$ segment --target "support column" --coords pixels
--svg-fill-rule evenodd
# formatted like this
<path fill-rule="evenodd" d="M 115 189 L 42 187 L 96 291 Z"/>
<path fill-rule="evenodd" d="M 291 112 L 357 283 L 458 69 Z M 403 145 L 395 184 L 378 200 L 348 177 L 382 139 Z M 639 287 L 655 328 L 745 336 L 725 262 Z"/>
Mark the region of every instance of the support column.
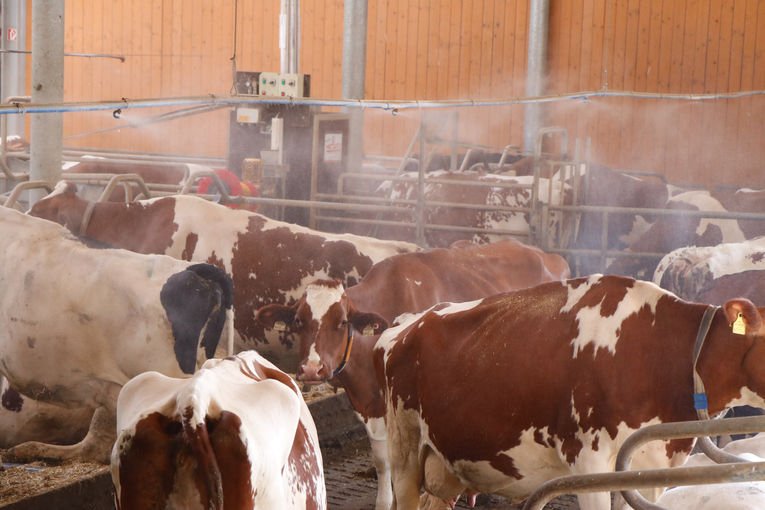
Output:
<path fill-rule="evenodd" d="M 530 0 L 528 49 L 526 97 L 536 97 L 544 94 L 544 83 L 547 64 L 547 54 L 550 0 Z M 544 104 L 540 103 L 527 103 L 525 107 L 524 132 L 524 140 L 523 147 L 525 152 L 533 154 L 536 135 L 539 129 L 544 126 L 544 114 L 543 110 Z"/>
<path fill-rule="evenodd" d="M 342 70 L 342 99 L 364 99 L 365 87 L 366 55 L 367 21 L 368 0 L 345 0 L 344 9 L 343 53 Z M 347 108 L 350 118 L 348 149 L 349 160 L 348 165 L 349 171 L 355 172 L 361 169 L 363 154 L 363 111 L 359 108 Z"/>
<path fill-rule="evenodd" d="M 33 104 L 59 103 L 63 102 L 65 8 L 65 2 L 58 0 L 33 0 L 32 25 L 32 71 L 31 96 Z M 30 180 L 44 180 L 53 184 L 60 178 L 62 161 L 63 118 L 61 113 L 31 113 Z M 29 196 L 32 203 L 41 197 L 42 191 Z"/>

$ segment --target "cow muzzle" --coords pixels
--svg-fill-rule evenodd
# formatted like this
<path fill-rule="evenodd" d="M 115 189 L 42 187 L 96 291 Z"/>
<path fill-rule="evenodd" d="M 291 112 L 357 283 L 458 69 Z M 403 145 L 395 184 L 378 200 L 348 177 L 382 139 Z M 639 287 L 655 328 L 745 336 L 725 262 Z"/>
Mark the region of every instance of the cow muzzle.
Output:
<path fill-rule="evenodd" d="M 296 375 L 296 379 L 299 381 L 309 385 L 317 385 L 326 382 L 330 377 L 331 372 L 324 363 L 302 363 L 298 368 Z"/>

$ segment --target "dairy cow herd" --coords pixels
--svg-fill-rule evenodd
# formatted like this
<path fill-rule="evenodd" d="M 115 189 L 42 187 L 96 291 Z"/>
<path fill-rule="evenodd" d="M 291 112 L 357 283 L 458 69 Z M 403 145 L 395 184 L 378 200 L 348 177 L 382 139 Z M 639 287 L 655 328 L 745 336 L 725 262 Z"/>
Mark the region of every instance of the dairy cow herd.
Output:
<path fill-rule="evenodd" d="M 345 391 L 370 440 L 379 485 L 375 509 L 452 509 L 457 499 L 490 492 L 520 503 L 544 482 L 560 476 L 614 471 L 616 454 L 631 433 L 649 424 L 696 420 L 694 374 L 704 382 L 708 414 L 720 415 L 733 406 L 765 407 L 765 309 L 765 259 L 765 245 L 758 225 L 742 223 L 733 237 L 725 234 L 726 223 L 696 220 L 694 234 L 660 260 L 651 278 L 632 278 L 626 266 L 573 278 L 565 258 L 508 238 L 491 242 L 458 241 L 427 250 L 409 242 L 321 232 L 184 194 L 131 202 L 88 202 L 73 184 L 63 181 L 25 213 L 0 206 L 0 232 L 4 245 L 0 267 L 0 375 L 2 379 L 0 445 L 16 458 L 82 458 L 110 464 L 118 509 L 169 508 L 327 509 L 322 456 L 316 427 L 298 385 L 327 383 Z M 682 466 L 693 450 L 693 438 L 652 442 L 633 457 L 633 470 Z M 578 495 L 582 510 L 611 509 L 608 492 Z M 673 229 L 652 217 L 636 247 Z M 739 203 L 760 198 L 749 193 L 731 198 L 706 196 L 705 201 Z M 688 196 L 677 194 L 674 202 L 690 209 Z M 583 233 L 594 227 L 582 219 L 578 227 Z M 648 493 L 655 501 L 663 490 Z"/>

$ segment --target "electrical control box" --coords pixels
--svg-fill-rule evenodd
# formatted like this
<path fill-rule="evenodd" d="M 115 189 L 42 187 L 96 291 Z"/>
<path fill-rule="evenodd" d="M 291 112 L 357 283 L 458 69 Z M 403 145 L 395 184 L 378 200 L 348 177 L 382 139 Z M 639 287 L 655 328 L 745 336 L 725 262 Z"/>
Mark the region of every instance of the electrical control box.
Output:
<path fill-rule="evenodd" d="M 292 97 L 296 98 L 305 97 L 304 76 L 305 75 L 293 73 L 282 73 L 279 77 L 279 81 L 278 85 L 279 89 L 279 95 L 282 97 Z"/>
<path fill-rule="evenodd" d="M 259 76 L 258 84 L 259 96 L 272 97 L 290 97 L 295 98 L 308 97 L 309 93 L 310 75 L 306 75 L 297 73 L 283 73 L 261 72 Z"/>
<path fill-rule="evenodd" d="M 276 97 L 280 96 L 279 86 L 280 80 L 280 74 L 272 72 L 261 72 L 259 76 L 259 80 L 258 84 L 259 88 L 258 96 L 263 96 Z"/>

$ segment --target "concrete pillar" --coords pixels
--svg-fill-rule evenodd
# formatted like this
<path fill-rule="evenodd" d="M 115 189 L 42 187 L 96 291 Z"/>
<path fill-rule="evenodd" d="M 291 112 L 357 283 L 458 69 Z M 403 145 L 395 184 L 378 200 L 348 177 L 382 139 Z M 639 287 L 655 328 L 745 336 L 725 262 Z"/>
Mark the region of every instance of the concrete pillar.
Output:
<path fill-rule="evenodd" d="M 32 21 L 32 69 L 31 96 L 33 104 L 59 103 L 63 102 L 64 56 L 65 2 L 58 0 L 33 0 Z M 45 180 L 53 184 L 60 178 L 62 159 L 63 118 L 61 113 L 39 113 L 31 115 L 30 164 L 30 180 Z M 36 201 L 43 193 L 30 197 L 31 202 Z"/>

